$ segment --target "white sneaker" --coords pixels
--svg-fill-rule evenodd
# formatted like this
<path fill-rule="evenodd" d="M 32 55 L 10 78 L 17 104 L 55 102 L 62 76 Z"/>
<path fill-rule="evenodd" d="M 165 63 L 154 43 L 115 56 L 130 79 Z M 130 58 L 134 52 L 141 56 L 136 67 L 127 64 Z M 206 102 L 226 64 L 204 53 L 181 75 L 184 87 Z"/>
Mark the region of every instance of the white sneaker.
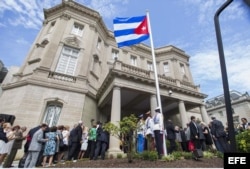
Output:
<path fill-rule="evenodd" d="M 73 160 L 74 163 L 78 161 L 77 160 Z"/>

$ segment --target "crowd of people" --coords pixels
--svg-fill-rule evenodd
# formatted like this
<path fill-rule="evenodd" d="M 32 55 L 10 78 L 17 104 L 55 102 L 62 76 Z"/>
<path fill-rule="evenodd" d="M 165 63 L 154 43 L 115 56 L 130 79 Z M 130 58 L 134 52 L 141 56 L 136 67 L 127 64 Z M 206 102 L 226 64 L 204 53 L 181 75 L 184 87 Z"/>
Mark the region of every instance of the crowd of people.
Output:
<path fill-rule="evenodd" d="M 84 126 L 83 122 L 81 121 L 74 125 L 71 130 L 69 126 L 65 125 L 54 126 L 50 127 L 46 124 L 42 124 L 30 129 L 26 135 L 23 134 L 27 128 L 18 126 L 13 126 L 9 123 L 5 123 L 4 119 L 0 119 L 1 124 L 0 127 L 0 166 L 4 168 L 8 168 L 12 166 L 12 163 L 15 158 L 18 149 L 22 149 L 22 141 L 26 140 L 24 147 L 24 154 L 20 161 L 18 167 L 23 168 L 32 168 L 41 166 L 43 167 L 52 166 L 56 163 L 63 163 L 66 161 L 71 161 L 75 162 L 79 159 L 84 158 L 88 158 L 91 160 L 97 160 L 99 156 L 103 161 L 105 158 L 105 153 L 108 148 L 109 136 L 107 132 L 103 130 L 101 121 L 95 122 L 95 120 L 91 120 L 91 127 Z"/>
<path fill-rule="evenodd" d="M 209 124 L 197 120 L 195 116 L 191 116 L 190 121 L 185 128 L 173 124 L 172 120 L 167 120 L 164 128 L 162 122 L 162 117 L 157 108 L 155 115 L 151 118 L 150 111 L 143 115 L 143 114 L 138 117 L 137 129 L 136 134 L 136 152 L 141 153 L 146 150 L 157 150 L 159 159 L 164 154 L 163 143 L 163 137 L 165 137 L 168 143 L 167 149 L 167 153 L 170 154 L 175 151 L 180 151 L 193 152 L 197 150 L 202 151 L 212 150 L 216 150 L 222 152 L 230 152 L 230 142 L 228 138 L 228 129 L 222 123 L 222 122 L 214 117 L 211 117 L 211 120 Z M 238 133 L 250 128 L 250 124 L 246 118 L 241 118 L 241 123 L 236 129 Z M 193 158 L 197 160 L 197 158 L 194 154 Z"/>
<path fill-rule="evenodd" d="M 30 129 L 26 135 L 24 134 L 27 129 L 25 126 L 21 127 L 19 125 L 13 126 L 9 123 L 5 123 L 4 119 L 0 119 L 0 166 L 4 168 L 11 167 L 17 153 L 18 149 L 21 149 L 23 140 L 26 140 L 24 147 L 24 155 L 19 163 L 19 167 L 29 168 L 33 168 L 36 166 L 52 166 L 56 163 L 63 163 L 66 161 L 71 161 L 75 162 L 79 159 L 84 158 L 89 158 L 90 160 L 105 159 L 105 152 L 107 151 L 109 144 L 109 133 L 103 129 L 102 124 L 100 121 L 91 120 L 91 127 L 85 126 L 81 120 L 71 128 L 67 125 L 63 125 L 48 127 L 48 124 L 42 124 Z M 136 152 L 141 153 L 146 150 L 153 151 L 157 151 L 159 160 L 164 153 L 163 144 L 163 138 L 164 136 L 169 143 L 167 149 L 167 153 L 170 154 L 180 149 L 187 152 L 197 149 L 203 151 L 216 148 L 219 152 L 230 152 L 230 149 L 227 130 L 222 123 L 222 122 L 214 117 L 211 118 L 211 121 L 208 125 L 203 122 L 198 122 L 195 116 L 191 116 L 190 121 L 185 128 L 173 124 L 172 120 L 167 120 L 165 125 L 163 125 L 163 117 L 158 106 L 153 117 L 152 118 L 150 110 L 138 117 L 137 130 L 135 131 L 136 135 Z M 237 131 L 241 132 L 250 128 L 250 124 L 246 118 L 241 118 L 241 124 L 237 127 Z M 193 144 L 193 148 L 191 149 L 191 143 Z"/>

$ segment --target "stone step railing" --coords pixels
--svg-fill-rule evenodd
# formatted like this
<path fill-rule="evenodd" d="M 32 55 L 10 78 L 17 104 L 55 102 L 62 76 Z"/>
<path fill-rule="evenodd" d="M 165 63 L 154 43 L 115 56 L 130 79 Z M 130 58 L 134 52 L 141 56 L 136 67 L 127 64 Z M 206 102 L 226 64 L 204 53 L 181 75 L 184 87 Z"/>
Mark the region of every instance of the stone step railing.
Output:
<path fill-rule="evenodd" d="M 50 71 L 48 77 L 49 78 L 50 78 L 63 81 L 71 82 L 75 83 L 76 81 L 76 77 L 74 76 L 72 76 L 60 73 Z"/>

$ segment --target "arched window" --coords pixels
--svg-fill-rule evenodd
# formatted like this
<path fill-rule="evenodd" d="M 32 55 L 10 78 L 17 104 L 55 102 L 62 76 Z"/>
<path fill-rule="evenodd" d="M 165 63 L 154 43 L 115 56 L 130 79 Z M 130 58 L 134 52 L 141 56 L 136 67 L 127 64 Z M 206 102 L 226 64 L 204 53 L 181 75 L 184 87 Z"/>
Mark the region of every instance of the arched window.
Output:
<path fill-rule="evenodd" d="M 58 121 L 61 113 L 62 108 L 62 104 L 58 103 L 48 103 L 46 107 L 44 118 L 43 122 L 47 124 L 48 124 L 49 127 L 53 126 L 57 126 Z"/>

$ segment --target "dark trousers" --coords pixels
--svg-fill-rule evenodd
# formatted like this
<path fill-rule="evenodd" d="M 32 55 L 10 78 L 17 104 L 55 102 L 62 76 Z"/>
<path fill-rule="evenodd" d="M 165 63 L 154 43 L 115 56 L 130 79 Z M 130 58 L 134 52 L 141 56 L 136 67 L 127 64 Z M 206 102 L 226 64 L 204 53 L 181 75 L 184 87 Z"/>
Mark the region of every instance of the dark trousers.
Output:
<path fill-rule="evenodd" d="M 101 158 L 102 159 L 106 158 L 105 157 L 105 153 L 107 148 L 107 143 L 103 141 L 98 141 L 97 140 L 96 145 L 94 156 L 95 161 L 99 155 L 100 152 Z"/>
<path fill-rule="evenodd" d="M 188 152 L 188 146 L 187 142 L 181 142 L 181 146 L 183 151 Z"/>
<path fill-rule="evenodd" d="M 230 151 L 229 145 L 226 139 L 226 137 L 218 137 L 217 140 L 221 146 L 223 150 L 223 153 L 231 152 Z"/>
<path fill-rule="evenodd" d="M 168 139 L 170 143 L 170 145 L 168 153 L 170 154 L 174 151 L 176 151 L 176 144 L 175 139 Z"/>
<path fill-rule="evenodd" d="M 154 130 L 155 140 L 156 148 L 158 153 L 158 157 L 161 158 L 161 156 L 163 153 L 163 139 L 161 138 L 164 138 L 160 135 L 162 135 L 160 132 L 160 130 Z"/>
<path fill-rule="evenodd" d="M 73 160 L 77 160 L 78 159 L 78 155 L 80 151 L 81 145 L 79 142 L 72 142 L 72 144 L 73 145 L 69 146 L 68 159 L 69 161 L 72 160 L 73 157 Z"/>
<path fill-rule="evenodd" d="M 91 161 L 93 158 L 94 158 L 96 145 L 96 141 L 88 140 L 88 146 L 90 146 L 90 150 L 89 157 Z"/>
<path fill-rule="evenodd" d="M 3 168 L 7 168 L 11 167 L 11 166 L 13 162 L 15 157 L 18 150 L 19 149 L 11 149 L 11 151 L 9 155 L 7 157 L 3 165 Z"/>
<path fill-rule="evenodd" d="M 194 142 L 194 148 L 197 149 L 201 149 L 202 148 L 201 143 L 199 139 L 195 139 L 191 140 Z"/>

